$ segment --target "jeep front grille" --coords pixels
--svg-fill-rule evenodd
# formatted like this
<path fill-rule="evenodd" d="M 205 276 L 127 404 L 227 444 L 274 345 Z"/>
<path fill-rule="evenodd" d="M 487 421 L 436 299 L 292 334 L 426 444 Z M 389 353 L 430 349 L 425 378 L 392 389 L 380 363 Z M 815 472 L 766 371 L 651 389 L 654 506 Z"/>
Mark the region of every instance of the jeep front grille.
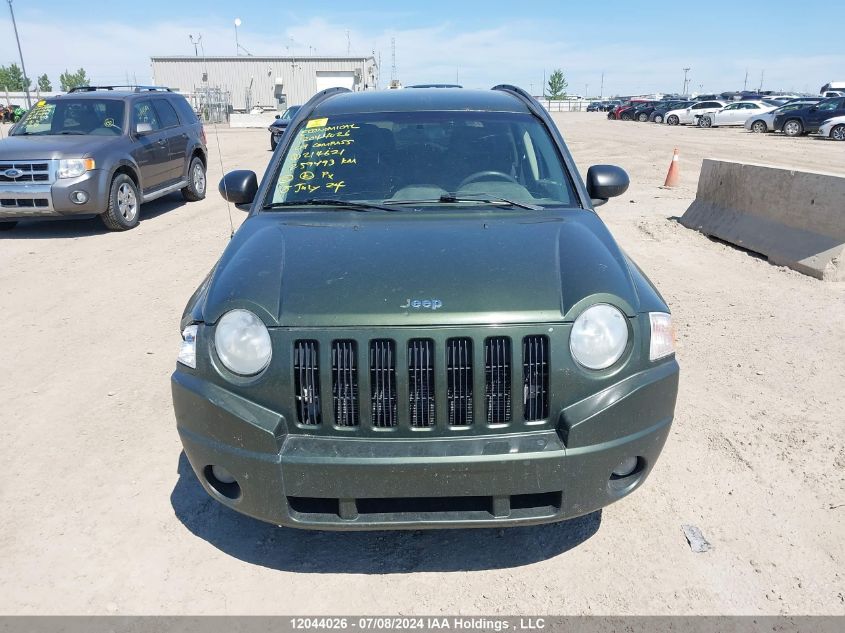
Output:
<path fill-rule="evenodd" d="M 300 340 L 295 342 L 294 353 L 294 364 L 295 396 L 297 408 L 297 418 L 299 423 L 305 425 L 320 425 L 321 419 L 320 379 L 319 372 L 319 346 L 316 340 Z"/>
<path fill-rule="evenodd" d="M 435 422 L 435 411 L 434 358 L 433 341 L 426 339 L 415 339 L 408 342 L 409 413 L 410 417 L 410 426 L 415 427 L 432 427 Z"/>
<path fill-rule="evenodd" d="M 397 423 L 396 351 L 394 340 L 372 340 L 370 344 L 370 365 L 371 405 L 373 426 L 379 428 L 395 427 Z"/>
<path fill-rule="evenodd" d="M 359 421 L 357 346 L 355 340 L 338 340 L 332 342 L 332 389 L 335 425 L 343 427 L 354 427 L 359 425 Z"/>
<path fill-rule="evenodd" d="M 523 400 L 524 420 L 529 421 L 543 420 L 548 417 L 549 404 L 548 399 L 549 382 L 548 363 L 548 339 L 544 336 L 528 336 L 523 339 Z"/>
<path fill-rule="evenodd" d="M 487 420 L 487 424 L 504 424 L 510 422 L 511 418 L 511 355 L 510 340 L 505 337 L 486 338 L 485 345 L 485 387 Z"/>
<path fill-rule="evenodd" d="M 433 336 L 429 338 L 413 337 L 391 339 L 348 336 L 342 339 L 292 340 L 293 360 L 291 385 L 294 391 L 291 415 L 302 428 L 311 428 L 320 433 L 337 431 L 385 433 L 399 428 L 442 435 L 452 433 L 483 433 L 487 429 L 518 429 L 520 424 L 532 423 L 532 428 L 554 421 L 553 409 L 550 336 L 530 334 L 517 338 L 498 336 L 485 338 Z M 322 393 L 331 399 L 330 405 L 323 409 Z M 521 390 L 521 407 L 513 402 L 515 395 Z"/>
<path fill-rule="evenodd" d="M 472 361 L 473 349 L 471 339 L 465 338 L 448 339 L 446 355 L 448 422 L 452 426 L 467 426 L 472 424 L 473 418 L 473 372 Z"/>

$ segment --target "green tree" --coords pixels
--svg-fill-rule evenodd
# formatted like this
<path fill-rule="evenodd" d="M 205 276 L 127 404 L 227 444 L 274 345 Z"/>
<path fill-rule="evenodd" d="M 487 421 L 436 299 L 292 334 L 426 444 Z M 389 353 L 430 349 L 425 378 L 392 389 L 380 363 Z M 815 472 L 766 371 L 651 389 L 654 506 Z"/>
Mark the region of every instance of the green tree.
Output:
<path fill-rule="evenodd" d="M 47 75 L 43 74 L 43 75 L 39 76 L 37 80 L 38 89 L 42 92 L 52 92 L 52 85 Z"/>
<path fill-rule="evenodd" d="M 61 90 L 66 92 L 75 87 L 90 85 L 90 81 L 84 69 L 80 68 L 74 74 L 66 70 L 60 76 L 60 80 Z"/>
<path fill-rule="evenodd" d="M 23 72 L 17 64 L 13 63 L 8 66 L 0 66 L 0 87 L 12 92 L 22 92 L 26 90 L 32 82 L 29 79 L 24 77 Z"/>
<path fill-rule="evenodd" d="M 548 97 L 551 99 L 561 99 L 565 97 L 568 84 L 561 69 L 556 69 L 550 76 L 548 83 Z"/>

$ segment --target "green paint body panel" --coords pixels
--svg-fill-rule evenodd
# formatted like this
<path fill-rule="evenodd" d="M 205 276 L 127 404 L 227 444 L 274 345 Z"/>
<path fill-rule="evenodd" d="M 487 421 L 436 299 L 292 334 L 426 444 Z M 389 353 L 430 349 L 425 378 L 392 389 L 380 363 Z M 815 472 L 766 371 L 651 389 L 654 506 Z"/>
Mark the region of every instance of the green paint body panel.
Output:
<path fill-rule="evenodd" d="M 493 90 L 477 108 L 530 110 L 547 124 L 569 171 L 583 208 L 546 208 L 539 211 L 483 206 L 361 213 L 338 208 L 261 213 L 255 205 L 217 264 L 190 299 L 181 325 L 198 324 L 196 370 L 179 364 L 172 378 L 172 393 L 179 433 L 188 459 L 208 494 L 235 510 L 280 525 L 324 529 L 459 527 L 542 523 L 588 514 L 632 492 L 649 476 L 669 433 L 677 395 L 680 368 L 673 356 L 651 362 L 649 312 L 668 312 L 668 307 L 646 276 L 619 248 L 592 207 L 563 141 L 550 119 L 507 93 Z M 630 341 L 620 360 L 607 370 L 588 371 L 574 361 L 568 348 L 571 326 L 580 313 L 595 303 L 615 304 L 627 317 Z M 213 333 L 221 316 L 235 307 L 251 310 L 268 326 L 273 354 L 269 367 L 254 378 L 231 374 L 216 356 Z M 371 409 L 368 341 L 391 340 L 395 346 L 397 425 L 377 429 Z M 332 405 L 332 343 L 339 340 L 356 342 L 360 422 L 354 427 L 339 426 Z M 473 423 L 450 427 L 446 368 L 448 343 L 455 338 L 471 340 Z M 422 428 L 411 425 L 409 406 L 409 344 L 420 339 L 430 341 L 433 354 L 434 425 Z M 294 345 L 303 339 L 316 343 L 323 403 L 320 424 L 301 424 L 295 397 Z M 504 337 L 512 348 L 510 381 L 511 415 L 507 422 L 488 423 L 485 340 Z M 548 412 L 543 419 L 530 419 L 524 410 L 523 342 L 528 337 L 542 337 L 548 344 Z M 301 110 L 290 127 L 302 126 L 309 113 L 345 112 L 359 104 L 364 111 L 379 111 L 379 97 L 343 95 Z M 455 107 L 465 99 L 459 91 L 420 91 L 414 95 L 426 108 Z M 238 480 L 236 492 L 208 476 L 211 465 L 223 467 Z M 627 457 L 638 457 L 636 471 L 628 477 L 613 477 L 612 470 Z M 285 136 L 266 173 L 275 173 L 291 134 Z M 413 305 L 414 300 L 437 300 L 437 309 Z M 268 186 L 266 174 L 255 200 L 264 199 Z M 413 107 L 404 97 L 388 97 L 401 107 Z"/>

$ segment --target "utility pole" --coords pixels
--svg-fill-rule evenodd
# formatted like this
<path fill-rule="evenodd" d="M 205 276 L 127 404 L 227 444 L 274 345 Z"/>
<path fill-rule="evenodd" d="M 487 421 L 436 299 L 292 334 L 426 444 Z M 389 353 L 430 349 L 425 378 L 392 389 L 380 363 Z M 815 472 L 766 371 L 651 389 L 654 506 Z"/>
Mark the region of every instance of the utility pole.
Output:
<path fill-rule="evenodd" d="M 687 95 L 688 85 L 688 78 L 687 80 L 688 72 L 692 69 L 689 67 L 683 69 L 684 71 L 684 85 L 682 95 L 685 96 Z"/>
<path fill-rule="evenodd" d="M 351 56 L 350 55 L 351 47 L 350 32 L 347 28 L 346 32 L 347 44 L 347 57 Z"/>
<path fill-rule="evenodd" d="M 747 89 L 748 73 L 748 69 L 746 69 L 744 83 L 743 87 L 743 91 L 746 91 Z"/>
<path fill-rule="evenodd" d="M 12 4 L 12 0 L 8 0 L 8 3 L 11 16 L 19 54 L 24 80 L 27 105 L 27 109 L 31 109 L 31 99 L 29 89 L 29 79 L 27 75 L 23 57 L 14 14 Z"/>
<path fill-rule="evenodd" d="M 240 46 L 238 40 L 238 28 L 242 23 L 241 18 L 235 18 L 234 23 L 235 30 L 236 52 L 236 56 L 240 56 Z"/>
<path fill-rule="evenodd" d="M 604 74 L 604 70 L 601 75 L 600 97 L 598 98 L 603 99 L 603 92 Z"/>
<path fill-rule="evenodd" d="M 759 87 L 758 89 L 758 93 L 762 92 L 763 83 L 764 75 L 765 70 L 761 70 L 761 75 Z"/>

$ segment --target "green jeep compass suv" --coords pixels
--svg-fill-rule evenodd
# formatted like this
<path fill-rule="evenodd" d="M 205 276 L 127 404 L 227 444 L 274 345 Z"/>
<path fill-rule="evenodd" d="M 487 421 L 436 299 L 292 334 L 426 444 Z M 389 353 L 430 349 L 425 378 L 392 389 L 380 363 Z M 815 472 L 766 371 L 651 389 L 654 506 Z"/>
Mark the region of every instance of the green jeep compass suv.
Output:
<path fill-rule="evenodd" d="M 250 214 L 188 304 L 182 320 L 183 341 L 172 383 L 173 405 L 185 453 L 206 492 L 229 508 L 280 525 L 325 529 L 497 526 L 550 522 L 589 513 L 629 494 L 649 476 L 669 433 L 679 383 L 668 307 L 641 270 L 622 252 L 592 207 L 626 191 L 629 177 L 620 168 L 601 164 L 589 169 L 585 185 L 550 115 L 527 93 L 510 85 L 483 92 L 456 88 L 363 92 L 332 89 L 319 93 L 295 115 L 259 186 L 255 173 L 237 170 L 224 176 L 219 189 L 230 202 L 251 205 Z"/>

